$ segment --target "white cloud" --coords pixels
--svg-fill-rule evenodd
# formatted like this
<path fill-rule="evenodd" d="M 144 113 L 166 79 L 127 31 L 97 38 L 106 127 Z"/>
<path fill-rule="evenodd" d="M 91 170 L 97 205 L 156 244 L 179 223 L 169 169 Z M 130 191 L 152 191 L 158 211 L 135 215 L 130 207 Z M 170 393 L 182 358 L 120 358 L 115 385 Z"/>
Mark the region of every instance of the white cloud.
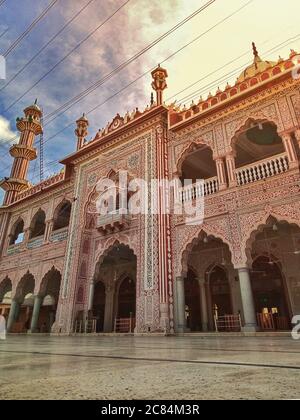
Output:
<path fill-rule="evenodd" d="M 12 131 L 10 126 L 10 122 L 5 118 L 2 116 L 0 116 L 0 142 L 4 143 L 8 141 L 13 139 L 16 135 L 17 133 Z"/>

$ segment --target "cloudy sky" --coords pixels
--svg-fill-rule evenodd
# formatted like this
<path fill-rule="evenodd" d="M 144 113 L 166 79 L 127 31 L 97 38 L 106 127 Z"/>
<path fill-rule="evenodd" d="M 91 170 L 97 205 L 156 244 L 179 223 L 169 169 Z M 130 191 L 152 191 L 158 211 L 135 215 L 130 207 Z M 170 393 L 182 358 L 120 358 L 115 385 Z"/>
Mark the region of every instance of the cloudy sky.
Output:
<path fill-rule="evenodd" d="M 160 62 L 168 69 L 169 77 L 165 99 L 169 102 L 187 103 L 225 86 L 227 81 L 233 83 L 241 71 L 252 59 L 251 42 L 255 41 L 260 54 L 264 58 L 275 60 L 280 56 L 287 57 L 291 48 L 300 51 L 300 30 L 299 26 L 300 4 L 298 0 L 216 0 L 213 4 L 106 81 L 95 90 L 64 113 L 58 113 L 55 119 L 47 118 L 44 132 L 45 150 L 45 172 L 47 176 L 59 170 L 57 161 L 73 151 L 75 147 L 74 122 L 83 112 L 89 113 L 90 127 L 89 138 L 93 138 L 98 129 L 103 127 L 118 113 L 122 114 L 137 107 L 142 109 L 150 102 L 151 82 L 150 70 Z M 11 161 L 7 152 L 15 137 L 15 118 L 22 115 L 22 110 L 37 98 L 47 116 L 58 110 L 61 106 L 110 73 L 202 6 L 209 0 L 58 0 L 46 15 L 6 57 L 7 71 L 5 80 L 0 80 L 0 177 L 9 175 Z M 14 41 L 19 37 L 53 0 L 6 0 L 0 7 L 0 54 L 5 55 Z M 39 179 L 38 161 L 31 163 L 30 180 L 36 183 Z M 29 61 L 33 61 L 20 72 Z M 96 111 L 88 112 L 97 106 Z"/>

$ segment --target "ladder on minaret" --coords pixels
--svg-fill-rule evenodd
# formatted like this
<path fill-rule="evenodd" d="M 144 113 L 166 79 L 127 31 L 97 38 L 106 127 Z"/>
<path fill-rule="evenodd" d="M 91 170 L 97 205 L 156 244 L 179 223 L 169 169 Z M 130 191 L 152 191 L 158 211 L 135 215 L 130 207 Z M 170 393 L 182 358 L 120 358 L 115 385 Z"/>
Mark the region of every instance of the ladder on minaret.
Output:
<path fill-rule="evenodd" d="M 40 181 L 41 183 L 44 179 L 44 145 L 43 130 L 40 135 L 39 142 L 39 150 L 40 148 L 39 159 L 40 177 Z M 43 128 L 43 117 L 41 117 L 41 125 Z"/>

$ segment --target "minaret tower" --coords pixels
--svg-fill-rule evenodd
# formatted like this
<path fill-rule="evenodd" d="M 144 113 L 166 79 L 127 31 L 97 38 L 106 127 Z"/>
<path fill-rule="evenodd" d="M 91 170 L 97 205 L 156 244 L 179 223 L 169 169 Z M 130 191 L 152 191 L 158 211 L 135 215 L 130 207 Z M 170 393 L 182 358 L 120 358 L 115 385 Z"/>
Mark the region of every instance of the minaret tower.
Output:
<path fill-rule="evenodd" d="M 157 106 L 159 106 L 163 104 L 163 92 L 167 87 L 166 79 L 168 76 L 167 70 L 162 68 L 159 64 L 158 67 L 154 70 L 153 70 L 151 74 L 153 79 L 152 86 L 152 87 L 156 92 L 156 102 Z"/>
<path fill-rule="evenodd" d="M 85 143 L 85 139 L 88 134 L 88 130 L 89 122 L 84 113 L 83 116 L 76 121 L 77 129 L 76 127 L 75 134 L 77 138 L 77 150 L 79 150 L 83 147 Z"/>
<path fill-rule="evenodd" d="M 10 177 L 5 179 L 0 182 L 0 187 L 4 189 L 6 192 L 3 205 L 8 205 L 12 203 L 18 194 L 29 187 L 29 181 L 26 179 L 28 174 L 29 162 L 37 158 L 37 152 L 33 145 L 36 136 L 42 133 L 42 127 L 41 122 L 42 112 L 38 105 L 37 106 L 37 99 L 34 104 L 28 107 L 24 111 L 25 117 L 17 118 L 16 128 L 21 132 L 19 143 L 14 145 L 10 149 L 10 154 L 14 159 L 13 165 L 11 171 Z"/>

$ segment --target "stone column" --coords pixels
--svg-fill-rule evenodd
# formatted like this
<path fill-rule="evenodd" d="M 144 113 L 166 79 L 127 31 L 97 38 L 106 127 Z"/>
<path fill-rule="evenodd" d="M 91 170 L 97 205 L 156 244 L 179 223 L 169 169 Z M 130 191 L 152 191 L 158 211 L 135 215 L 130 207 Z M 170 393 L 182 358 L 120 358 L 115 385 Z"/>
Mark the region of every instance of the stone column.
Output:
<path fill-rule="evenodd" d="M 299 164 L 296 151 L 291 134 L 289 133 L 285 133 L 281 135 L 281 136 L 287 155 L 289 163 L 289 166 L 292 170 L 292 168 L 296 168 L 300 165 Z"/>
<path fill-rule="evenodd" d="M 215 161 L 217 170 L 217 174 L 219 183 L 219 190 L 221 191 L 227 189 L 227 185 L 225 167 L 223 158 L 216 158 Z"/>
<path fill-rule="evenodd" d="M 205 279 L 202 279 L 198 278 L 199 287 L 200 293 L 200 301 L 201 315 L 202 332 L 208 331 L 208 318 L 207 305 L 206 292 L 205 283 Z"/>
<path fill-rule="evenodd" d="M 242 302 L 244 317 L 245 324 L 243 330 L 246 331 L 257 331 L 257 324 L 256 315 L 253 296 L 251 284 L 250 275 L 248 267 L 244 267 L 238 269 L 240 287 Z"/>
<path fill-rule="evenodd" d="M 28 243 L 30 235 L 30 228 L 28 228 L 24 230 L 24 233 L 23 246 L 26 247 Z"/>
<path fill-rule="evenodd" d="M 31 322 L 30 330 L 32 333 L 37 332 L 38 323 L 40 311 L 41 305 L 42 307 L 43 298 L 42 296 L 36 295 L 34 299 L 34 304 L 33 311 L 32 315 Z"/>
<path fill-rule="evenodd" d="M 88 311 L 89 311 L 93 309 L 93 304 L 94 296 L 95 284 L 94 280 L 91 280 L 90 283 L 89 291 L 88 304 L 88 309 L 87 307 Z"/>
<path fill-rule="evenodd" d="M 44 242 L 47 243 L 49 242 L 51 233 L 52 233 L 53 225 L 53 220 L 50 220 L 46 222 L 46 227 L 44 237 Z"/>
<path fill-rule="evenodd" d="M 184 278 L 181 276 L 176 278 L 176 286 L 177 306 L 177 332 L 182 333 L 184 332 L 186 327 L 185 312 L 185 299 L 184 282 Z"/>
<path fill-rule="evenodd" d="M 233 153 L 229 153 L 231 154 L 226 155 L 226 164 L 228 176 L 229 183 L 229 187 L 235 187 L 237 184 L 236 174 L 235 157 Z"/>
<path fill-rule="evenodd" d="M 15 321 L 18 313 L 19 303 L 16 299 L 12 299 L 11 304 L 11 305 L 7 322 L 7 332 L 10 332 Z"/>
<path fill-rule="evenodd" d="M 106 297 L 105 302 L 104 325 L 103 330 L 108 333 L 113 331 L 113 319 L 114 299 L 114 288 L 115 287 L 107 286 L 105 290 Z"/>

